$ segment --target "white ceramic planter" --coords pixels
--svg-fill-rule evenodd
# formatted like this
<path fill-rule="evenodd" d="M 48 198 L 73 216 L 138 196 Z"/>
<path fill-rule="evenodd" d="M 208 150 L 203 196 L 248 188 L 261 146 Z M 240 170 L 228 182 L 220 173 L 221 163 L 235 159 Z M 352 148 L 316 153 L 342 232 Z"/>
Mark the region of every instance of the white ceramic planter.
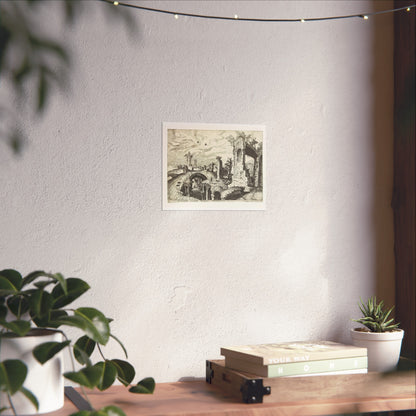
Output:
<path fill-rule="evenodd" d="M 380 333 L 359 331 L 351 329 L 352 342 L 356 346 L 368 348 L 368 371 L 384 372 L 394 370 L 399 360 L 402 341 L 404 334 L 404 330 L 397 330 L 389 332 Z"/>
<path fill-rule="evenodd" d="M 42 365 L 33 357 L 32 352 L 33 348 L 41 343 L 53 341 L 62 342 L 62 334 L 54 331 L 44 331 L 42 334 L 30 335 L 24 337 L 2 338 L 0 352 L 0 360 L 13 359 L 19 359 L 25 362 L 28 368 L 28 372 L 24 386 L 28 389 L 36 396 L 39 403 L 39 408 L 38 413 L 30 401 L 19 392 L 12 396 L 13 405 L 19 415 L 30 415 L 54 411 L 62 407 L 64 403 L 64 383 L 62 374 L 63 370 L 63 355 L 61 351 L 46 363 Z M 8 405 L 7 397 L 5 393 L 0 393 L 0 402 L 2 405 Z M 1 415 L 13 415 L 12 409 L 8 409 Z"/>

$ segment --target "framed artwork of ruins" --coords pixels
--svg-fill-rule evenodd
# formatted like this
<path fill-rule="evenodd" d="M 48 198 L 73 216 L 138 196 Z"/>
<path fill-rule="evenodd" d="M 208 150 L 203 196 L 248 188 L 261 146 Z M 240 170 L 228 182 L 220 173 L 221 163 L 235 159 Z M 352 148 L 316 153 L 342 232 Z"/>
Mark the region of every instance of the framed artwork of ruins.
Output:
<path fill-rule="evenodd" d="M 190 123 L 177 123 L 165 122 L 163 128 L 163 210 L 265 210 L 264 148 L 265 140 L 265 127 L 260 125 L 213 124 Z"/>

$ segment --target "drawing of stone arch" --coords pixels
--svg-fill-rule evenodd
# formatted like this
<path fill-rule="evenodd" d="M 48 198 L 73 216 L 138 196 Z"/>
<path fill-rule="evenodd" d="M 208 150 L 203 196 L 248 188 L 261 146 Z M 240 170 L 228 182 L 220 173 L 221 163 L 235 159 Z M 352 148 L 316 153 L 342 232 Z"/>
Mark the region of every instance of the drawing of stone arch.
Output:
<path fill-rule="evenodd" d="M 233 143 L 233 173 L 231 186 L 238 187 L 242 187 L 246 190 L 254 188 L 262 189 L 263 183 L 263 166 L 262 149 L 261 145 L 256 146 L 256 143 L 243 133 L 239 133 Z M 252 163 L 247 163 L 249 158 Z"/>

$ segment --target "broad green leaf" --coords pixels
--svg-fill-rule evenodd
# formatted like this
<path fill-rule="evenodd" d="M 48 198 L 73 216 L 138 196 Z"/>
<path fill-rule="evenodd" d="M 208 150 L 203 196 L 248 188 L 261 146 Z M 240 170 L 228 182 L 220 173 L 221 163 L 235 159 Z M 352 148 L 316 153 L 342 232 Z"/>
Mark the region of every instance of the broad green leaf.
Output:
<path fill-rule="evenodd" d="M 101 391 L 108 389 L 114 382 L 116 378 L 117 374 L 117 370 L 115 366 L 110 362 L 112 361 L 105 360 L 107 361 L 97 363 L 93 366 L 99 369 L 101 373 L 100 379 L 97 385 L 97 388 Z"/>
<path fill-rule="evenodd" d="M 81 308 L 76 310 L 74 316 L 64 316 L 51 323 L 56 326 L 65 325 L 76 327 L 84 331 L 85 334 L 94 341 L 100 344 L 105 345 L 109 337 L 109 326 L 103 314 L 91 308 Z M 98 312 L 98 314 L 92 312 L 90 310 Z"/>
<path fill-rule="evenodd" d="M 62 325 L 65 325 L 75 327 L 80 329 L 86 332 L 88 324 L 86 320 L 79 316 L 74 316 L 76 315 L 71 316 L 67 315 L 68 316 L 63 316 L 59 317 L 53 321 L 50 322 L 50 325 L 53 325 L 53 327 L 58 327 Z"/>
<path fill-rule="evenodd" d="M 81 279 L 75 278 L 66 278 L 67 289 L 67 293 L 65 293 L 61 285 L 57 285 L 52 291 L 51 293 L 54 299 L 53 308 L 56 309 L 61 308 L 71 303 L 78 298 L 90 288 L 90 287 L 86 282 Z"/>
<path fill-rule="evenodd" d="M 40 344 L 34 348 L 32 352 L 37 361 L 43 364 L 52 358 L 64 348 L 71 343 L 69 340 L 62 342 L 47 342 Z"/>
<path fill-rule="evenodd" d="M 6 328 L 10 331 L 20 336 L 22 336 L 26 335 L 29 331 L 31 327 L 30 322 L 23 320 L 16 320 L 12 321 L 8 321 L 8 322 L 4 321 L 0 321 L 1 326 L 5 327 Z"/>
<path fill-rule="evenodd" d="M 84 365 L 89 366 L 87 367 L 92 366 L 92 362 L 91 362 L 90 358 L 85 351 L 80 350 L 79 351 L 75 345 L 74 344 L 73 350 L 74 356 L 77 355 L 77 361 Z M 75 352 L 76 350 L 76 354 Z"/>
<path fill-rule="evenodd" d="M 129 363 L 125 361 L 117 359 L 110 360 L 115 366 L 117 370 L 117 378 L 123 385 L 128 386 L 133 380 L 135 376 L 135 370 L 133 366 Z"/>
<path fill-rule="evenodd" d="M 8 313 L 8 309 L 4 304 L 0 304 L 0 322 L 6 319 L 6 317 Z"/>
<path fill-rule="evenodd" d="M 53 276 L 53 277 L 61 286 L 65 294 L 67 294 L 67 282 L 63 275 L 60 273 L 55 273 Z"/>
<path fill-rule="evenodd" d="M 51 310 L 50 316 L 50 320 L 47 325 L 52 328 L 60 328 L 58 327 L 62 324 L 59 321 L 60 318 L 68 316 L 68 314 L 66 311 L 60 310 Z"/>
<path fill-rule="evenodd" d="M 18 293 L 18 289 L 14 286 L 12 282 L 11 282 L 5 277 L 1 275 L 0 276 L 0 296 L 7 296 L 12 294 L 16 294 Z"/>
<path fill-rule="evenodd" d="M 39 291 L 35 291 L 32 295 L 29 300 L 29 304 L 30 308 L 34 315 L 39 317 L 43 317 L 48 316 L 52 307 L 53 299 L 49 293 L 40 289 Z"/>
<path fill-rule="evenodd" d="M 133 393 L 144 394 L 151 394 L 154 392 L 155 386 L 155 382 L 153 378 L 149 377 L 144 379 L 137 383 L 137 385 L 133 386 L 129 389 L 129 392 Z"/>
<path fill-rule="evenodd" d="M 23 286 L 33 282 L 40 277 L 45 277 L 50 280 L 42 280 L 33 284 L 39 288 L 43 288 L 51 284 L 59 283 L 65 294 L 67 290 L 67 281 L 61 273 L 48 273 L 44 271 L 35 271 L 26 276 L 23 280 Z"/>
<path fill-rule="evenodd" d="M 38 326 L 48 326 L 53 300 L 52 296 L 48 292 L 41 290 L 35 291 L 29 299 L 30 313 L 33 320 Z"/>
<path fill-rule="evenodd" d="M 6 360 L 0 363 L 0 391 L 4 391 L 9 393 L 11 395 L 15 394 L 23 385 L 26 378 L 27 372 L 27 367 L 22 361 L 13 359 L 14 360 Z"/>
<path fill-rule="evenodd" d="M 35 282 L 34 285 L 37 289 L 39 289 L 43 290 L 48 286 L 55 284 L 56 283 L 52 280 L 45 281 L 47 280 L 43 281 Z"/>
<path fill-rule="evenodd" d="M 90 364 L 89 358 L 92 354 L 95 348 L 96 344 L 92 339 L 85 335 L 78 339 L 74 345 L 73 350 L 75 359 L 81 364 Z"/>
<path fill-rule="evenodd" d="M 37 410 L 39 410 L 39 404 L 37 399 L 35 395 L 29 390 L 22 386 L 19 391 L 23 394 L 25 395 L 25 397 L 29 399 Z"/>
<path fill-rule="evenodd" d="M 97 386 L 100 381 L 101 376 L 101 372 L 100 368 L 94 366 L 92 367 L 87 367 L 80 370 L 76 372 L 68 372 L 64 373 L 64 377 L 82 386 L 88 387 L 88 388 L 92 389 Z"/>
<path fill-rule="evenodd" d="M 75 316 L 82 317 L 88 324 L 88 325 L 85 331 L 88 336 L 95 341 L 100 344 L 104 345 L 108 343 L 110 333 L 110 329 L 108 321 L 106 317 L 101 312 L 94 308 L 79 308 L 74 311 Z"/>
<path fill-rule="evenodd" d="M 40 277 L 47 277 L 48 273 L 47 273 L 44 271 L 34 271 L 25 276 L 23 280 L 22 287 L 23 287 L 31 283 Z"/>
<path fill-rule="evenodd" d="M 22 282 L 23 280 L 21 275 L 18 271 L 11 269 L 5 269 L 1 271 L 0 272 L 0 276 L 1 276 L 7 279 L 16 289 L 16 290 L 20 290 L 22 286 Z"/>
<path fill-rule="evenodd" d="M 29 305 L 27 300 L 24 296 L 20 295 L 14 295 L 16 296 L 12 296 L 7 299 L 7 305 L 11 312 L 17 317 L 19 317 L 26 313 L 29 309 Z"/>

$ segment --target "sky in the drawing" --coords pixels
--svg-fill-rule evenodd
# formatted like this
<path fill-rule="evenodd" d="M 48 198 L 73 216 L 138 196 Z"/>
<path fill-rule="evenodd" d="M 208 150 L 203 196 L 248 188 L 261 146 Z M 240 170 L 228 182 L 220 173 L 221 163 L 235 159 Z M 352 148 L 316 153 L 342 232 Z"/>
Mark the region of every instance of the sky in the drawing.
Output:
<path fill-rule="evenodd" d="M 233 149 L 231 139 L 236 138 L 237 132 L 233 130 L 203 130 L 181 129 L 168 129 L 168 141 L 167 145 L 168 157 L 168 169 L 175 169 L 177 166 L 186 164 L 186 155 L 189 151 L 197 161 L 198 166 L 204 166 L 216 161 L 216 157 L 221 156 L 223 163 L 233 156 Z M 256 138 L 258 142 L 262 142 L 262 131 L 247 131 L 246 134 L 251 134 L 251 136 Z"/>

